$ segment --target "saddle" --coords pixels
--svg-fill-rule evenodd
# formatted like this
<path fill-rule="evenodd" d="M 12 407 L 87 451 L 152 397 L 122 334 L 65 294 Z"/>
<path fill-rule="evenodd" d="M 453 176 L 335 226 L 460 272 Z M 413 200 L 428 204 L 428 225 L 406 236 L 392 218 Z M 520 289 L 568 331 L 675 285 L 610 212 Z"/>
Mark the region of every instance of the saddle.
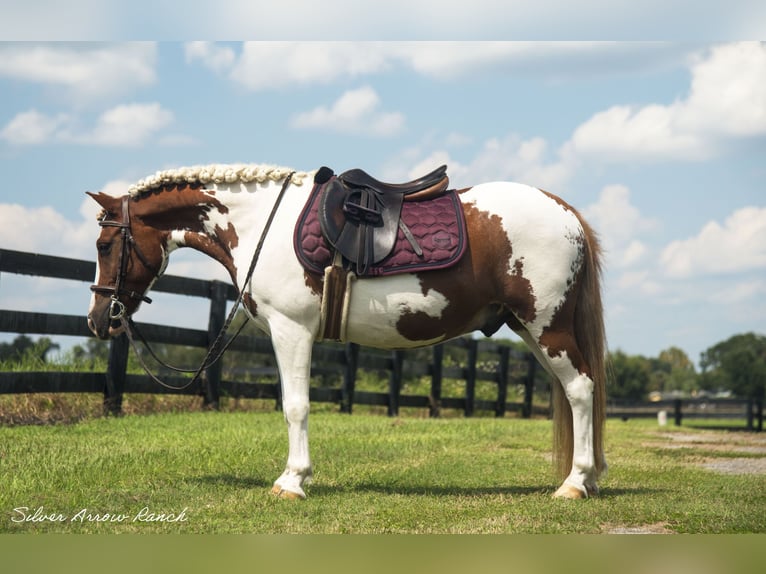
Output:
<path fill-rule="evenodd" d="M 422 253 L 417 241 L 401 218 L 402 206 L 405 201 L 422 201 L 439 197 L 447 191 L 449 179 L 446 174 L 447 166 L 443 165 L 432 172 L 410 182 L 394 184 L 379 181 L 361 169 L 352 169 L 337 176 L 327 167 L 320 168 L 314 178 L 315 185 L 323 187 L 318 204 L 318 216 L 322 234 L 329 244 L 359 276 L 365 276 L 371 267 L 387 257 L 393 250 L 400 229 L 411 244 L 415 253 Z"/>

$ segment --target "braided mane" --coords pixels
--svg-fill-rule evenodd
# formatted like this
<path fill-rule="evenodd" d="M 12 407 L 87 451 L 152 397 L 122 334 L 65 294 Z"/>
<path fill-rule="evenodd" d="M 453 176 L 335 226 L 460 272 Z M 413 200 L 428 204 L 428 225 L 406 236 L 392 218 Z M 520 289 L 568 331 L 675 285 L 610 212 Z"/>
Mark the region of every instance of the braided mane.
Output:
<path fill-rule="evenodd" d="M 177 168 L 159 171 L 139 181 L 128 188 L 128 193 L 135 197 L 168 185 L 189 184 L 198 183 L 202 184 L 247 183 L 264 183 L 268 181 L 279 182 L 285 179 L 293 170 L 289 168 L 265 164 L 212 164 Z M 292 183 L 296 185 L 302 185 L 303 181 L 311 173 L 295 171 L 292 178 Z"/>

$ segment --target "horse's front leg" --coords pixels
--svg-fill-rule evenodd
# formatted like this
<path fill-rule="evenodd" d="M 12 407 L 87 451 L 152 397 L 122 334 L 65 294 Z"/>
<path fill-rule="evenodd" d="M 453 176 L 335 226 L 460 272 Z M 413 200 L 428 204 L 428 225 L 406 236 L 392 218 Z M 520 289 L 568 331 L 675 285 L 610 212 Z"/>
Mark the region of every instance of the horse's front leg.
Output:
<path fill-rule="evenodd" d="M 302 327 L 297 325 L 291 328 L 272 329 L 272 341 L 279 370 L 282 390 L 283 410 L 288 429 L 289 450 L 286 468 L 280 477 L 276 480 L 272 489 L 272 493 L 282 498 L 295 499 L 307 497 L 302 487 L 311 481 L 312 470 L 309 452 L 308 426 L 310 371 L 313 336 Z"/>

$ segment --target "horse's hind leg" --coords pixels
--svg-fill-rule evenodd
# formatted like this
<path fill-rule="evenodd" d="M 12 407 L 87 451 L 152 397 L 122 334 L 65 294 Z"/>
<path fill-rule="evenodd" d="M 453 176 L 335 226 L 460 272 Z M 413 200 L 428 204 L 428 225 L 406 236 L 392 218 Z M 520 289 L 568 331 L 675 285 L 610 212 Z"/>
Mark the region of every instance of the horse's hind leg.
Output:
<path fill-rule="evenodd" d="M 583 498 L 598 492 L 597 482 L 598 472 L 595 464 L 593 399 L 594 383 L 589 375 L 574 336 L 569 330 L 560 330 L 555 332 L 545 331 L 538 341 L 525 327 L 516 331 L 528 345 L 543 366 L 560 384 L 571 412 L 571 419 L 566 412 L 560 412 L 568 405 L 558 404 L 555 425 L 565 427 L 553 430 L 560 436 L 556 446 L 559 451 L 554 453 L 562 467 L 568 468 L 568 474 L 554 496 L 561 498 Z"/>
<path fill-rule="evenodd" d="M 310 482 L 312 470 L 309 452 L 308 426 L 310 370 L 313 337 L 303 326 L 292 324 L 277 326 L 271 324 L 272 342 L 279 369 L 282 389 L 283 410 L 288 429 L 289 450 L 286 468 L 280 477 L 276 480 L 271 492 L 287 499 L 305 498 L 306 495 L 302 487 Z"/>

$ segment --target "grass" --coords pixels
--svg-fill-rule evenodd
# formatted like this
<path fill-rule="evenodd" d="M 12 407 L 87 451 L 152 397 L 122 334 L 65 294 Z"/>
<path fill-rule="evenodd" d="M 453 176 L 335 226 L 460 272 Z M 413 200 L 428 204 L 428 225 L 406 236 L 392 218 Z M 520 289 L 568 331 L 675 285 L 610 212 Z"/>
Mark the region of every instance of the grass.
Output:
<path fill-rule="evenodd" d="M 550 472 L 550 421 L 507 418 L 438 419 L 398 418 L 318 412 L 311 417 L 311 442 L 315 473 L 306 501 L 287 502 L 269 495 L 270 486 L 283 468 L 286 455 L 286 434 L 282 415 L 274 412 L 175 412 L 159 414 L 92 419 L 69 425 L 0 427 L 0 532 L 159 533 L 598 533 L 617 528 L 650 528 L 679 533 L 766 533 L 766 475 L 721 475 L 702 468 L 695 461 L 708 454 L 704 443 L 681 449 L 658 448 L 675 429 L 659 431 L 655 421 L 607 422 L 610 473 L 602 482 L 602 495 L 585 501 L 552 500 L 550 496 L 557 485 Z M 182 518 L 178 522 L 133 520 L 145 507 L 150 515 Z M 72 519 L 78 516 L 127 516 L 120 523 Z M 41 514 L 63 515 L 62 521 L 32 519 L 37 508 Z M 694 433 L 720 436 L 720 432 L 694 429 Z"/>

